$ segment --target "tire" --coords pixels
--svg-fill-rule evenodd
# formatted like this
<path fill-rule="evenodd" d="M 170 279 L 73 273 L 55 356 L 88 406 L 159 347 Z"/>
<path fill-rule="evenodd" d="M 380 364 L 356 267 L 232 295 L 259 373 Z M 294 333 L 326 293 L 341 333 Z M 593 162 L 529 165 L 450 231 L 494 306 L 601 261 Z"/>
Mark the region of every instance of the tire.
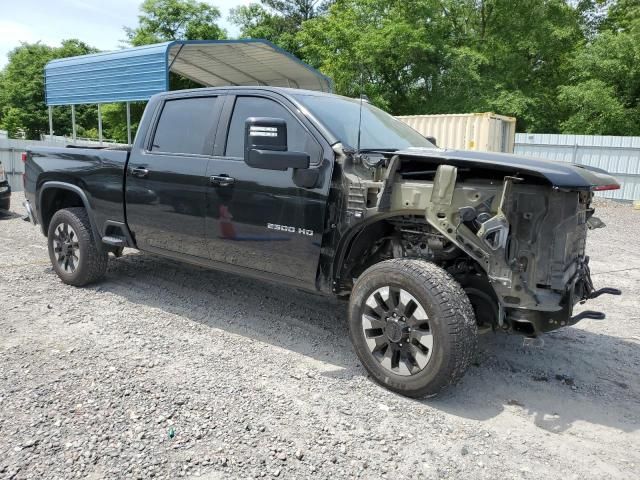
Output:
<path fill-rule="evenodd" d="M 80 287 L 94 282 L 103 277 L 106 271 L 108 256 L 107 251 L 96 244 L 86 210 L 80 207 L 75 207 L 58 210 L 52 217 L 48 230 L 48 249 L 51 262 L 54 269 L 62 281 L 67 284 Z"/>
<path fill-rule="evenodd" d="M 358 279 L 352 291 L 349 307 L 349 328 L 351 340 L 362 364 L 375 381 L 388 389 L 409 397 L 435 396 L 444 388 L 459 381 L 474 358 L 477 347 L 477 326 L 470 301 L 460 285 L 443 269 L 427 261 L 411 259 L 395 259 L 376 264 L 365 271 Z"/>
<path fill-rule="evenodd" d="M 10 207 L 10 197 L 3 201 L 0 201 L 0 211 L 4 213 L 9 213 Z"/>

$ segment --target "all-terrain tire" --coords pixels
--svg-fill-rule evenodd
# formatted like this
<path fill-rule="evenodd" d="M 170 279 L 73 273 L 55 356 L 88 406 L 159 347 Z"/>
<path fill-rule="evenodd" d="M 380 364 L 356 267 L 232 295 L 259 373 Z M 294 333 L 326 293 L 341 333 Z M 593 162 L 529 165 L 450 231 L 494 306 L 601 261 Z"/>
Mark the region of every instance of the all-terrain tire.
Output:
<path fill-rule="evenodd" d="M 96 243 L 91 227 L 88 215 L 85 209 L 81 207 L 75 207 L 58 210 L 52 217 L 48 230 L 48 247 L 50 259 L 54 269 L 62 281 L 67 284 L 80 287 L 94 282 L 103 277 L 106 271 L 108 260 L 108 254 L 106 250 Z M 74 232 L 72 240 L 79 250 L 78 260 L 73 271 L 65 269 L 59 258 L 59 253 L 54 250 L 60 244 L 55 241 L 56 231 L 60 225 L 63 230 L 66 223 Z"/>
<path fill-rule="evenodd" d="M 357 354 L 363 365 L 375 381 L 392 391 L 411 397 L 435 396 L 444 388 L 460 380 L 475 356 L 477 347 L 477 325 L 471 304 L 463 289 L 446 271 L 432 263 L 415 259 L 393 259 L 376 264 L 365 271 L 358 279 L 352 291 L 349 306 L 349 316 L 350 336 Z M 384 366 L 374 352 L 367 342 L 369 332 L 363 322 L 368 322 L 363 313 L 372 313 L 366 302 L 387 286 L 390 292 L 403 289 L 405 298 L 412 297 L 422 307 L 428 318 L 428 326 L 423 327 L 431 334 L 432 347 L 427 349 L 419 345 L 422 350 L 429 350 L 427 365 L 415 373 L 401 375 Z M 419 368 L 414 359 L 409 358 L 409 364 L 415 371 Z M 383 338 L 382 342 L 391 342 L 379 333 L 385 329 L 377 329 L 376 334 Z M 407 348 L 406 342 L 415 340 L 407 339 L 403 348 Z M 402 349 L 395 343 L 394 348 Z"/>

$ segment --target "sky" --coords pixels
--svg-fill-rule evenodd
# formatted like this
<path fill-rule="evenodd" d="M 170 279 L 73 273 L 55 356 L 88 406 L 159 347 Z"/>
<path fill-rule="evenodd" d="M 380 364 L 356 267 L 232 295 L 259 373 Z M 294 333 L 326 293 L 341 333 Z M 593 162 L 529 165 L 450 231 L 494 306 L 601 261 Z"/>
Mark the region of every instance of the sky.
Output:
<path fill-rule="evenodd" d="M 125 37 L 123 26 L 135 27 L 137 23 L 138 9 L 143 0 L 0 0 L 0 69 L 7 63 L 7 53 L 23 42 L 34 42 L 38 41 L 51 46 L 59 46 L 62 39 L 75 38 L 101 50 L 112 50 L 120 48 Z M 219 24 L 226 29 L 230 37 L 238 34 L 237 28 L 228 21 L 228 14 L 230 9 L 239 5 L 250 3 L 250 0 L 203 0 L 221 9 L 222 16 Z"/>

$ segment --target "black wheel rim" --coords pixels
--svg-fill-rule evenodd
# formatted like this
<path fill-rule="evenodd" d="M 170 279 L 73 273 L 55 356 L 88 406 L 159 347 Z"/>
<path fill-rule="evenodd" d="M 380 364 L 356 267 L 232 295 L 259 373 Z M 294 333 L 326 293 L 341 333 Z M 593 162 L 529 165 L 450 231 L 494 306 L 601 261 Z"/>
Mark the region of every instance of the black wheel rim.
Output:
<path fill-rule="evenodd" d="M 420 373 L 429 363 L 433 349 L 433 337 L 426 311 L 413 295 L 401 288 L 386 286 L 373 291 L 366 300 L 362 315 L 362 328 L 366 343 L 373 357 L 383 368 L 397 375 L 408 376 Z"/>
<path fill-rule="evenodd" d="M 59 268 L 66 273 L 73 273 L 77 269 L 80 259 L 80 249 L 77 235 L 74 229 L 67 223 L 61 223 L 55 228 L 53 239 L 53 248 L 57 263 Z"/>

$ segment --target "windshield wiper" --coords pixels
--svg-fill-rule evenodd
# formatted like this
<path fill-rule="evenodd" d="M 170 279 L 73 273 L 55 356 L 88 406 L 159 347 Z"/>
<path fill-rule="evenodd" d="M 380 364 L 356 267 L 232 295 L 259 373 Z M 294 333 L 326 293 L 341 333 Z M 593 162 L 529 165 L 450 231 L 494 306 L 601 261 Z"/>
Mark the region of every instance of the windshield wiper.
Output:
<path fill-rule="evenodd" d="M 360 153 L 383 152 L 394 152 L 400 150 L 397 148 L 363 148 L 361 150 L 360 148 Z"/>

